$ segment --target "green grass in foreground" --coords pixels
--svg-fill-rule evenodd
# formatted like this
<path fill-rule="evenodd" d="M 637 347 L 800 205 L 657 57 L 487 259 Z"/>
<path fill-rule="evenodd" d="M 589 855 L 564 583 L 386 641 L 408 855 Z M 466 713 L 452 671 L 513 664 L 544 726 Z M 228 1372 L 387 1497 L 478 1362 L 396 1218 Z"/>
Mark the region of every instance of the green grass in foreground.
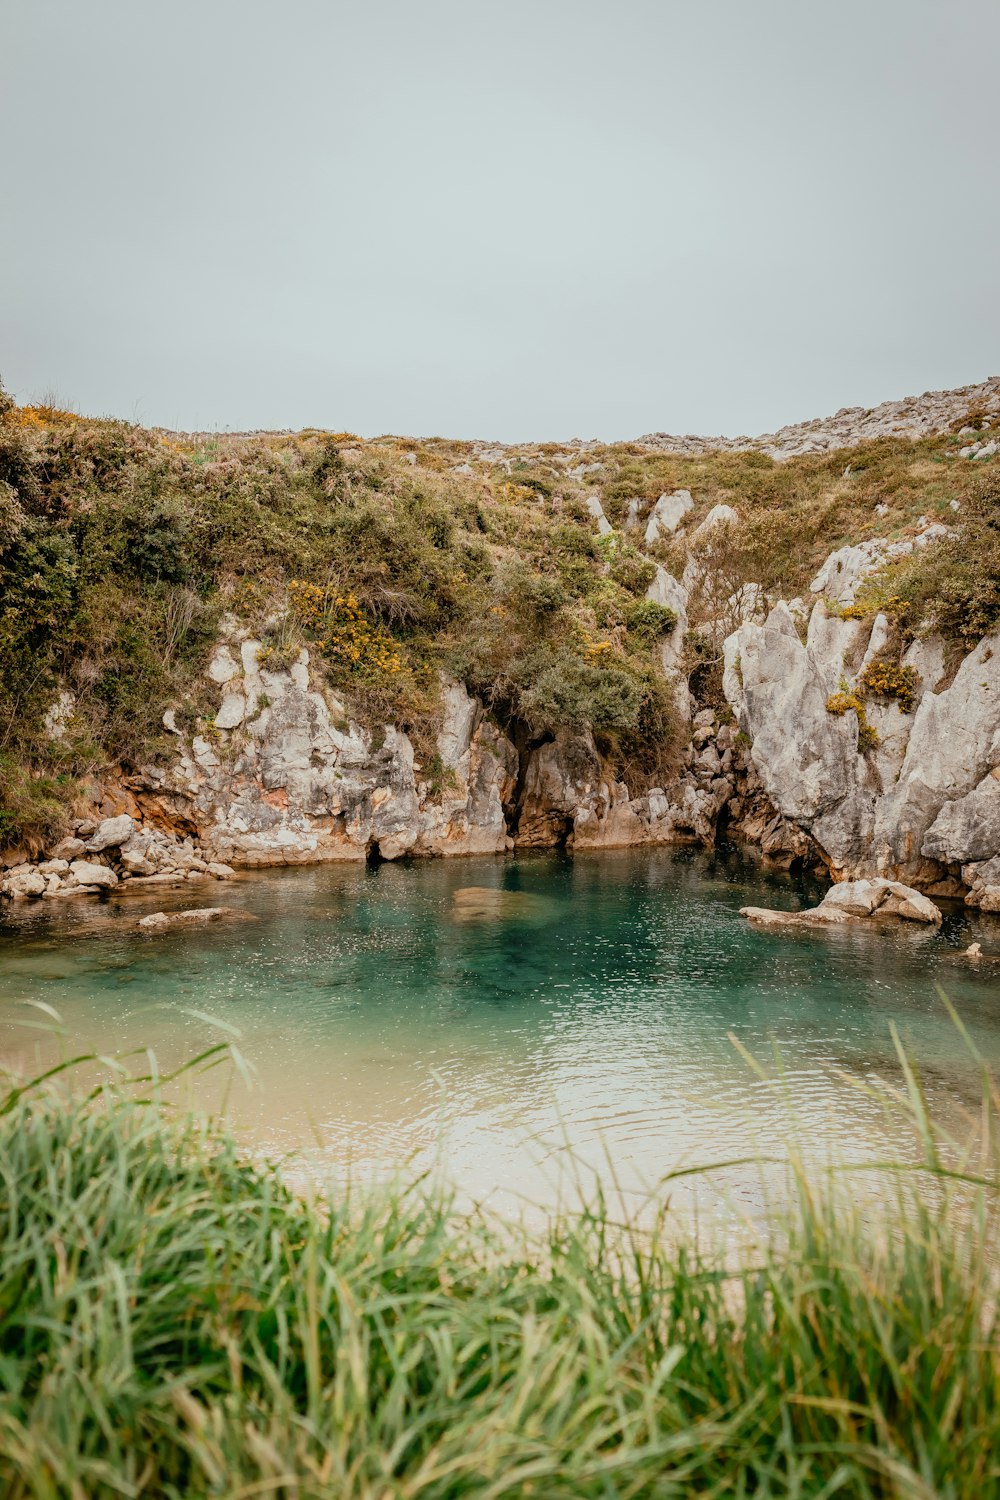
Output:
<path fill-rule="evenodd" d="M 494 1230 L 481 1217 L 455 1215 L 446 1197 L 426 1183 L 307 1204 L 290 1192 L 274 1169 L 245 1161 L 229 1138 L 211 1124 L 172 1124 L 156 1104 L 112 1093 L 71 1105 L 37 1090 L 10 1094 L 0 1128 L 0 1486 L 5 1497 L 272 1496 L 405 1500 L 409 1497 L 856 1496 L 992 1496 L 1000 1494 L 1000 1332 L 997 1321 L 995 1100 L 984 1091 L 987 1146 L 961 1178 L 943 1172 L 927 1133 L 923 1165 L 886 1175 L 885 1221 L 874 1223 L 825 1177 L 799 1184 L 781 1229 L 740 1260 L 682 1238 L 614 1225 L 602 1207 L 555 1221 L 542 1241 Z"/>

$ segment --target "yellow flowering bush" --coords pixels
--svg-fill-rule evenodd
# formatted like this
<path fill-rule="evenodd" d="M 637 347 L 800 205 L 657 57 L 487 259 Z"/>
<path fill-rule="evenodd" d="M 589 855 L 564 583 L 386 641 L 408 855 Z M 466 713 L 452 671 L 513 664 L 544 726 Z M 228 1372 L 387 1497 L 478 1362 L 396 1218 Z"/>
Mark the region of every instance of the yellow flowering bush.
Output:
<path fill-rule="evenodd" d="M 919 677 L 915 669 L 889 660 L 876 657 L 866 666 L 858 678 L 857 687 L 863 695 L 885 700 L 895 700 L 903 713 L 912 712 L 916 690 L 919 684 Z"/>
<path fill-rule="evenodd" d="M 536 490 L 529 486 L 508 482 L 497 485 L 495 492 L 497 498 L 507 503 L 520 504 L 537 501 L 539 496 Z"/>
<path fill-rule="evenodd" d="M 383 625 L 370 622 L 353 591 L 334 594 L 316 585 L 292 579 L 288 587 L 293 611 L 302 625 L 319 637 L 322 651 L 329 660 L 340 663 L 349 670 L 365 670 L 392 675 L 401 671 L 403 663 L 398 645 Z"/>

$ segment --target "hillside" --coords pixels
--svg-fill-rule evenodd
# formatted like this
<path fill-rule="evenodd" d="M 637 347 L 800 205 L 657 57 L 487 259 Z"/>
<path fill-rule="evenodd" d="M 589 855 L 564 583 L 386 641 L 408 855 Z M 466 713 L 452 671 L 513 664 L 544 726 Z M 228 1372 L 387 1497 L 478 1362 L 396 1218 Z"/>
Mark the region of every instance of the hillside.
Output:
<path fill-rule="evenodd" d="M 226 760 L 254 717 L 247 703 L 231 737 L 218 721 L 218 676 L 205 675 L 222 641 L 253 643 L 260 716 L 271 685 L 304 660 L 338 734 L 353 725 L 367 756 L 377 756 L 389 727 L 406 736 L 418 760 L 421 805 L 448 800 L 455 778 L 440 742 L 450 681 L 465 689 L 520 762 L 497 774 L 501 801 L 524 803 L 529 753 L 562 736 L 584 734 L 601 778 L 631 798 L 674 787 L 691 761 L 691 714 L 703 709 L 732 718 L 722 686 L 723 639 L 774 601 L 806 596 L 827 555 L 848 544 L 899 543 L 897 561 L 849 606 L 855 617 L 889 611 L 897 658 L 914 638 L 936 629 L 961 654 L 1000 620 L 1000 522 L 998 514 L 1000 379 L 743 440 L 646 437 L 635 442 L 506 445 L 386 436 L 365 442 L 348 433 L 178 434 L 4 401 L 0 428 L 0 846 L 32 853 L 101 806 L 107 789 L 177 762 L 178 735 Z"/>

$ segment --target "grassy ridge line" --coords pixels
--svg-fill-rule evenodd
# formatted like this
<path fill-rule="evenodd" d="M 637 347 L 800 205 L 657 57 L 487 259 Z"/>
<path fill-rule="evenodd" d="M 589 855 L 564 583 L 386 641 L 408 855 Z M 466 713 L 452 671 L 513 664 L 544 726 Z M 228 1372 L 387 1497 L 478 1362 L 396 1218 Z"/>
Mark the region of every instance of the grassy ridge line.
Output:
<path fill-rule="evenodd" d="M 873 1226 L 826 1177 L 809 1183 L 802 1172 L 787 1221 L 737 1266 L 719 1248 L 614 1224 L 603 1205 L 553 1223 L 542 1241 L 498 1236 L 480 1216 L 456 1217 L 447 1196 L 428 1182 L 306 1203 L 289 1192 L 275 1168 L 247 1163 L 224 1132 L 206 1123 L 169 1124 L 158 1109 L 119 1094 L 71 1105 L 31 1091 L 10 1097 L 0 1128 L 0 1480 L 11 1499 L 270 1495 L 355 1500 L 717 1496 L 990 1497 L 1000 1494 L 1000 1349 L 996 1276 L 997 1146 L 973 1186 L 942 1173 L 931 1132 L 917 1112 L 935 1192 L 912 1170 L 894 1176 L 884 1219 Z"/>

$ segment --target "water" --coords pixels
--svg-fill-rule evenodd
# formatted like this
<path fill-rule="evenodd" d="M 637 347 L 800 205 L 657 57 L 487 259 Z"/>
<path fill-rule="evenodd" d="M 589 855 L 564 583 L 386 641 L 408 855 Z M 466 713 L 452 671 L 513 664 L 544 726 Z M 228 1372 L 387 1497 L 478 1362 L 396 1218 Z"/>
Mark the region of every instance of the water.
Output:
<path fill-rule="evenodd" d="M 231 1026 L 255 1075 L 253 1088 L 217 1072 L 194 1081 L 189 1097 L 200 1107 L 224 1107 L 250 1149 L 296 1161 L 296 1170 L 368 1171 L 439 1163 L 464 1192 L 506 1212 L 565 1193 L 568 1170 L 587 1186 L 596 1176 L 631 1195 L 677 1167 L 779 1149 L 791 1119 L 812 1150 L 860 1158 L 901 1142 L 865 1085 L 898 1077 L 890 1023 L 923 1067 L 932 1103 L 960 1131 L 977 1098 L 977 1071 L 934 988 L 944 987 L 988 1061 L 1000 1066 L 1000 965 L 973 964 L 957 955 L 973 938 L 1000 952 L 1000 922 L 956 912 L 937 935 L 903 924 L 891 931 L 760 933 L 737 915 L 741 904 L 799 907 L 820 894 L 791 879 L 766 879 L 739 858 L 684 851 L 629 851 L 568 857 L 554 855 L 262 872 L 229 884 L 128 894 L 85 907 L 68 902 L 20 907 L 0 927 L 0 1057 L 24 1074 L 68 1051 L 152 1049 L 162 1070 L 179 1065 Z M 147 911 L 215 903 L 241 906 L 259 920 L 141 938 L 135 921 Z M 718 1190 L 754 1212 L 762 1190 L 757 1170 L 734 1166 L 717 1178 Z M 57 1011 L 68 1037 L 53 1036 L 49 1014 L 26 1001 Z M 766 1065 L 760 1079 L 730 1037 Z"/>

